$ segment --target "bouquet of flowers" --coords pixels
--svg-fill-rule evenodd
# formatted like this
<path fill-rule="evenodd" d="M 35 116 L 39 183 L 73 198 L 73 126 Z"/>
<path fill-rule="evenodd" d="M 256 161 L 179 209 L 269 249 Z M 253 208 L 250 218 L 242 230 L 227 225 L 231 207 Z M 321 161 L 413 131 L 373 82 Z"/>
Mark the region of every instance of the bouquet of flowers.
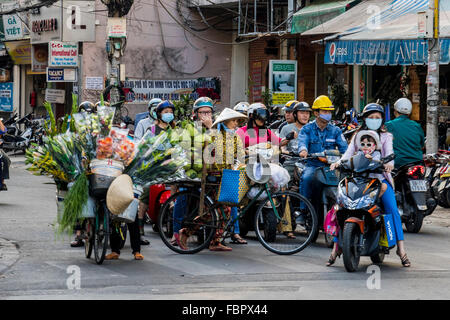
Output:
<path fill-rule="evenodd" d="M 132 179 L 134 184 L 140 185 L 144 187 L 155 184 L 165 183 L 186 177 L 183 167 L 187 164 L 189 160 L 185 152 L 180 145 L 171 145 L 170 140 L 171 131 L 167 132 L 163 132 L 157 136 L 153 136 L 150 131 L 146 133 L 137 146 L 136 156 L 126 169 L 124 173 L 128 174 Z"/>

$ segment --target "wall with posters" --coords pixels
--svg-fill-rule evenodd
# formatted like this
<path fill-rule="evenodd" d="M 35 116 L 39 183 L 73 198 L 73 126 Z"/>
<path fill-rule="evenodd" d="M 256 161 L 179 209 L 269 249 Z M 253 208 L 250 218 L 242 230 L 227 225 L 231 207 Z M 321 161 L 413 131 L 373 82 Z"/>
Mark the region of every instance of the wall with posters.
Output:
<path fill-rule="evenodd" d="M 232 46 L 216 44 L 199 39 L 187 32 L 179 25 L 158 5 L 159 17 L 154 4 L 150 5 L 135 1 L 127 17 L 127 44 L 124 56 L 121 61 L 125 66 L 127 79 L 142 80 L 189 80 L 197 79 L 202 77 L 220 79 L 220 100 L 219 109 L 230 106 L 231 58 Z M 83 71 L 83 82 L 81 90 L 83 100 L 99 100 L 100 90 L 86 89 L 86 77 L 104 77 L 106 73 L 106 63 L 107 59 L 105 49 L 107 19 L 106 15 L 97 14 L 96 18 L 99 23 L 96 27 L 96 43 L 83 43 L 83 57 L 82 61 Z M 203 38 L 225 43 L 232 43 L 231 33 L 212 30 L 208 30 L 200 33 Z M 147 111 L 146 101 L 142 101 L 129 108 L 132 114 Z M 98 0 L 95 9 L 104 10 L 105 6 Z M 190 12 L 192 18 L 196 18 L 195 12 Z"/>

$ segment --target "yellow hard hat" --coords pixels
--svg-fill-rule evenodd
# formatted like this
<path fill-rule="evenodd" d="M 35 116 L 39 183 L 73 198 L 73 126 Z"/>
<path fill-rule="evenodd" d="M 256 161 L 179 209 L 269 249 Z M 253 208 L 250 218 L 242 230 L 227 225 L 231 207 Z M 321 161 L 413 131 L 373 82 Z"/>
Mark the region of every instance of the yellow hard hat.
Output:
<path fill-rule="evenodd" d="M 323 110 L 332 111 L 334 110 L 334 107 L 332 101 L 327 96 L 323 95 L 317 97 L 314 102 L 312 108 L 313 110 L 317 110 L 319 109 Z"/>

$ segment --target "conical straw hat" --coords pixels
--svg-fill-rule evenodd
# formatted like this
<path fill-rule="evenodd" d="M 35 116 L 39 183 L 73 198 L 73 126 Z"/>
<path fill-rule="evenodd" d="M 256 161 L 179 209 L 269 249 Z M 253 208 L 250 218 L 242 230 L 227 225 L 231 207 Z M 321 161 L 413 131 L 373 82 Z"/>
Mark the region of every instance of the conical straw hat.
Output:
<path fill-rule="evenodd" d="M 130 205 L 134 198 L 133 188 L 133 184 L 130 175 L 122 174 L 113 181 L 110 186 L 107 192 L 106 203 L 107 201 L 107 207 L 112 214 L 118 215 L 124 212 L 126 208 Z"/>
<path fill-rule="evenodd" d="M 236 119 L 247 119 L 247 116 L 243 115 L 243 114 L 229 108 L 225 108 L 220 114 L 214 123 L 212 127 L 215 128 L 218 124 L 227 120 Z"/>

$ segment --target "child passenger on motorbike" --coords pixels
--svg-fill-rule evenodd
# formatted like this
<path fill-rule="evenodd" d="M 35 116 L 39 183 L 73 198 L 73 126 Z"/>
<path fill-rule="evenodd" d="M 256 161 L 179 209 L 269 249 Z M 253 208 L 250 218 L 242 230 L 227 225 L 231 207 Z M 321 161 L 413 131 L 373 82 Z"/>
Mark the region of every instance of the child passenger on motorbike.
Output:
<path fill-rule="evenodd" d="M 356 154 L 361 151 L 356 142 L 358 136 L 362 131 L 361 139 L 365 135 L 363 130 L 373 131 L 379 134 L 381 147 L 380 150 L 382 159 L 393 154 L 393 136 L 382 127 L 383 122 L 384 110 L 382 106 L 375 103 L 369 103 L 363 110 L 362 116 L 364 121 L 363 125 L 359 128 L 353 137 L 347 150 L 340 160 L 349 159 Z M 404 267 L 410 267 L 411 265 L 406 253 L 404 245 L 404 239 L 401 219 L 396 202 L 394 190 L 394 184 L 391 172 L 394 167 L 394 161 L 384 164 L 385 172 L 379 177 L 386 186 L 384 193 L 380 198 L 384 207 L 385 214 L 391 214 L 393 218 L 394 224 L 395 235 L 397 242 L 397 254 L 400 258 L 401 262 Z M 335 241 L 334 247 L 326 266 L 331 266 L 341 253 L 337 242 Z M 337 162 L 329 168 L 333 170 L 338 167 L 340 162 Z"/>

